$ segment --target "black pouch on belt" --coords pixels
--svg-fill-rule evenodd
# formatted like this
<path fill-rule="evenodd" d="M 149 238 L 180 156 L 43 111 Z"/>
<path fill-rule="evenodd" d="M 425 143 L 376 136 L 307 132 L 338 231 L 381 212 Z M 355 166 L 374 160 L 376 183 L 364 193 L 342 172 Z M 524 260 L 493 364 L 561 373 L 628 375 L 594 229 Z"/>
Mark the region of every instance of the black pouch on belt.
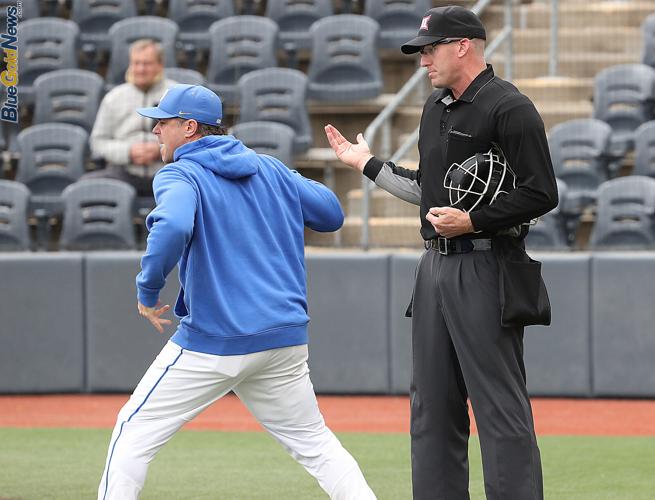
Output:
<path fill-rule="evenodd" d="M 510 241 L 510 238 L 498 238 L 498 244 L 494 241 L 494 250 L 498 259 L 499 273 L 499 285 L 501 316 L 501 323 L 503 327 L 519 327 L 533 325 L 551 325 L 551 307 L 546 287 L 541 274 L 541 262 L 532 259 L 524 250 L 520 241 L 520 246 Z"/>

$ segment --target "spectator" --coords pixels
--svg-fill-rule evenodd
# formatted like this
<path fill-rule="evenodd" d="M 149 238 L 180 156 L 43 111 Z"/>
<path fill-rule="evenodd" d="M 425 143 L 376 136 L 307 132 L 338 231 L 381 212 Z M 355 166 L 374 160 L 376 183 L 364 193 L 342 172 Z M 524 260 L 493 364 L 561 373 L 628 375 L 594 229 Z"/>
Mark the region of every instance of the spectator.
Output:
<path fill-rule="evenodd" d="M 90 145 L 93 156 L 106 161 L 106 168 L 86 174 L 83 178 L 111 178 L 124 181 L 132 185 L 140 196 L 153 196 L 151 183 L 155 173 L 162 167 L 160 152 L 156 137 L 151 133 L 152 121 L 135 113 L 136 108 L 156 105 L 166 90 L 177 82 L 164 78 L 164 57 L 160 44 L 150 39 L 136 40 L 130 47 L 129 56 L 129 64 L 126 74 L 126 83 L 119 85 L 110 91 L 102 100 L 90 138 Z"/>

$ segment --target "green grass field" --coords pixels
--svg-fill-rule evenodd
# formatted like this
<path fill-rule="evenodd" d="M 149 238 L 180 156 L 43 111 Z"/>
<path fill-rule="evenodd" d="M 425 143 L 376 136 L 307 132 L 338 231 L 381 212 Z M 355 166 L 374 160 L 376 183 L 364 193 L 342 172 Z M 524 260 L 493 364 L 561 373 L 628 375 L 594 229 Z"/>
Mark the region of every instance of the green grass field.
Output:
<path fill-rule="evenodd" d="M 266 433 L 240 433 L 181 431 L 162 451 L 151 465 L 142 499 L 298 500 L 327 498 L 310 477 Z M 102 469 L 110 434 L 109 430 L 39 429 L 0 429 L 0 498 L 31 500 L 55 499 L 70 500 L 94 498 Z M 650 500 L 655 498 L 655 438 L 601 437 L 547 437 L 540 438 L 547 500 Z M 368 480 L 380 500 L 410 500 L 409 437 L 404 435 L 343 433 L 338 436 L 358 460 Z M 471 493 L 473 499 L 484 499 L 478 443 L 474 437 L 471 441 Z"/>

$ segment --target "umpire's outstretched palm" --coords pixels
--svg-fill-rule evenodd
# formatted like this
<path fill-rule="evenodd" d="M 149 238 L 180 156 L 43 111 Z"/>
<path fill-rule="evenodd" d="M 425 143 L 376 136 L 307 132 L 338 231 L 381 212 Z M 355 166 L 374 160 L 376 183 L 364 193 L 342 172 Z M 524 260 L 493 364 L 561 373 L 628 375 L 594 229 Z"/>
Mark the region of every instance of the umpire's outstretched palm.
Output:
<path fill-rule="evenodd" d="M 338 158 L 344 163 L 352 167 L 362 171 L 369 159 L 373 156 L 370 151 L 368 144 L 360 132 L 357 136 L 357 143 L 354 144 L 346 140 L 342 134 L 333 126 L 329 124 L 324 127 L 330 145 L 335 152 Z"/>

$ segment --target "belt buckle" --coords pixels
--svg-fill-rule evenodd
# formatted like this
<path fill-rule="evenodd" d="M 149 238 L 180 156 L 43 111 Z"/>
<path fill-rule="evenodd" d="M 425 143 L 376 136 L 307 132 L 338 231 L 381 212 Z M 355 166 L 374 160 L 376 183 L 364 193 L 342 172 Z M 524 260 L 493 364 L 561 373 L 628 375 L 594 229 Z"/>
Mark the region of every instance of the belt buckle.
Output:
<path fill-rule="evenodd" d="M 437 247 L 439 254 L 443 255 L 447 255 L 449 254 L 448 249 L 448 239 L 444 237 L 438 237 L 437 240 Z"/>

